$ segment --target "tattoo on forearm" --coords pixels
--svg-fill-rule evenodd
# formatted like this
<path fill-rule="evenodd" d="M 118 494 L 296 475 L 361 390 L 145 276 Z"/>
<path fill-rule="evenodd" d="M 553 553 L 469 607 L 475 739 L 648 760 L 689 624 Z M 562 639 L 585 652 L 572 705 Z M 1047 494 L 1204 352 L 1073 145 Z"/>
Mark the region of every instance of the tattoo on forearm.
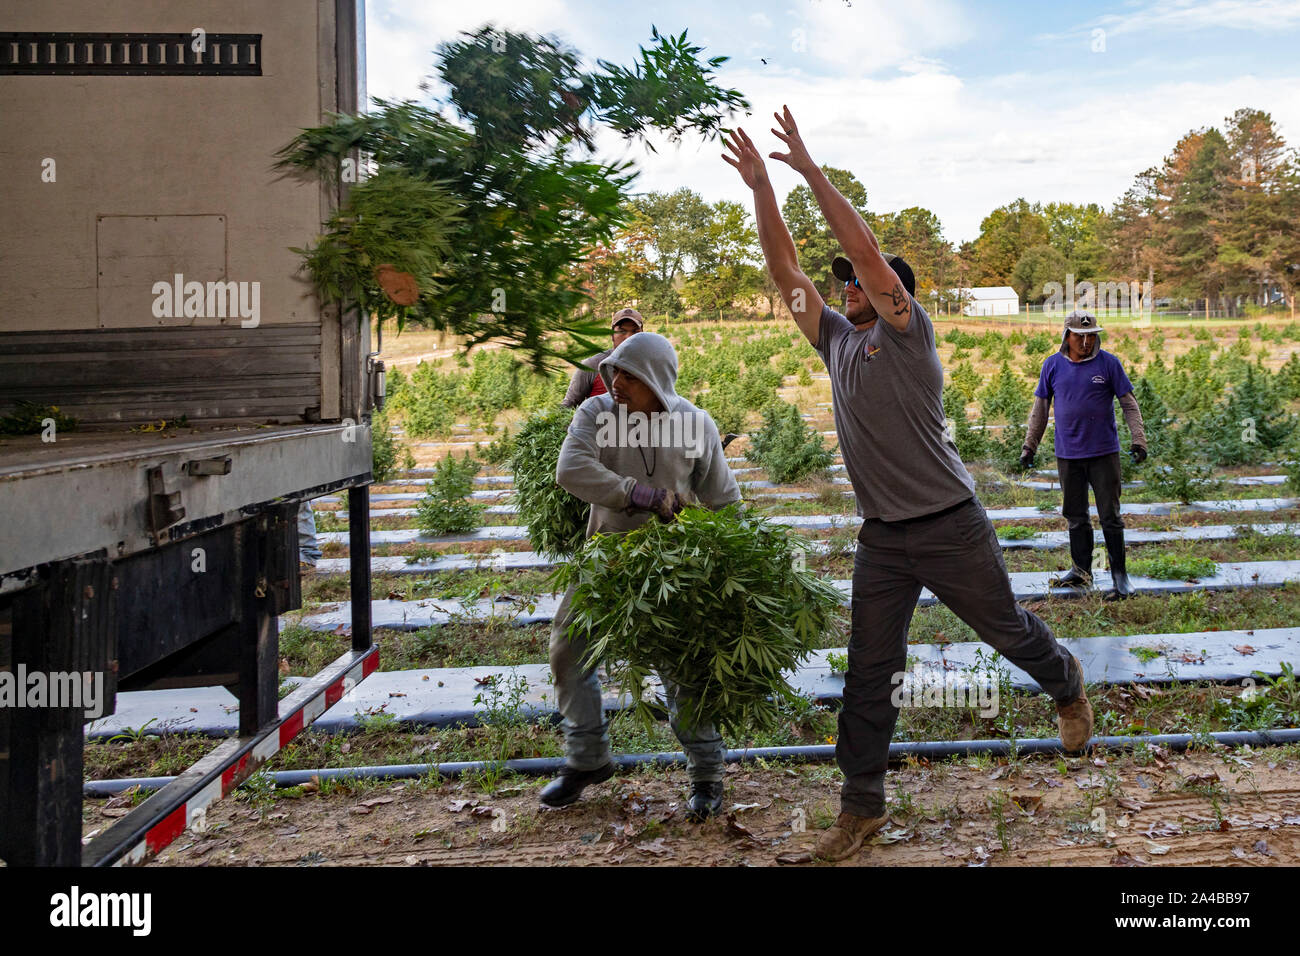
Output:
<path fill-rule="evenodd" d="M 893 306 L 893 312 L 896 316 L 900 316 L 910 311 L 910 302 L 907 294 L 900 283 L 896 283 L 891 293 L 891 299 Z"/>

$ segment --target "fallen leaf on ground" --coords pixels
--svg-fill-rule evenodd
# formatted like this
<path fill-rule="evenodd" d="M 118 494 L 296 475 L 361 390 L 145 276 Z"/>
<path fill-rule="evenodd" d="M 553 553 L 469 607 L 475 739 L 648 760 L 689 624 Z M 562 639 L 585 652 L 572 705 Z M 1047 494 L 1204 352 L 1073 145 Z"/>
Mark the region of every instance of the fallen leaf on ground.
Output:
<path fill-rule="evenodd" d="M 458 813 L 468 808 L 474 807 L 478 805 L 479 801 L 471 799 L 455 800 L 447 805 L 446 809 L 453 813 Z"/>
<path fill-rule="evenodd" d="M 1028 814 L 1033 814 L 1042 803 L 1042 795 L 1038 794 L 1013 794 L 1011 797 L 1011 802 L 1024 812 Z"/>
<path fill-rule="evenodd" d="M 370 807 L 394 802 L 394 797 L 378 797 L 364 801 L 360 804 L 361 806 Z"/>
<path fill-rule="evenodd" d="M 647 843 L 636 844 L 636 848 L 640 851 L 656 856 L 663 856 L 672 852 L 670 848 L 664 845 L 664 838 L 660 837 Z"/>
<path fill-rule="evenodd" d="M 1256 649 L 1250 645 L 1234 645 L 1234 650 L 1243 655 L 1249 656 L 1256 653 Z"/>
<path fill-rule="evenodd" d="M 757 842 L 757 839 L 749 829 L 737 821 L 734 814 L 727 814 L 726 819 L 726 832 L 729 837 L 745 839 L 752 841 Z"/>
<path fill-rule="evenodd" d="M 1171 847 L 1166 845 L 1157 844 L 1153 842 L 1149 842 L 1146 844 L 1149 852 L 1153 855 L 1159 856 L 1164 855 L 1170 852 Z"/>
<path fill-rule="evenodd" d="M 887 845 L 908 840 L 913 835 L 913 831 L 909 828 L 887 828 L 881 830 L 869 841 L 870 845 Z"/>
<path fill-rule="evenodd" d="M 813 858 L 811 850 L 801 850 L 803 851 L 790 852 L 781 854 L 776 857 L 777 863 L 788 864 L 799 864 L 811 862 Z"/>
<path fill-rule="evenodd" d="M 1112 865 L 1131 867 L 1148 865 L 1146 860 L 1123 851 L 1117 851 L 1116 855 L 1110 861 Z"/>

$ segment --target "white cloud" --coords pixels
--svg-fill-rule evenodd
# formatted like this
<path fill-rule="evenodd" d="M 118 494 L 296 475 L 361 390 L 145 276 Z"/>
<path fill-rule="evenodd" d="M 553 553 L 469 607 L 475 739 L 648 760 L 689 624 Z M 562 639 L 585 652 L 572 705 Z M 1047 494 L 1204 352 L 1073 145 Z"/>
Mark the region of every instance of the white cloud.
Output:
<path fill-rule="evenodd" d="M 1156 0 L 1121 13 L 1100 15 L 1084 26 L 1063 34 L 1048 34 L 1039 38 L 1056 40 L 1074 37 L 1093 28 L 1103 29 L 1109 36 L 1146 31 L 1190 31 L 1212 29 L 1233 29 L 1273 34 L 1300 26 L 1300 0 L 1213 0 L 1207 3 L 1200 0 Z"/>
<path fill-rule="evenodd" d="M 889 69 L 931 52 L 961 46 L 972 39 L 974 30 L 961 6 L 953 0 L 909 0 L 905 4 L 886 0 L 858 0 L 850 6 L 834 0 L 806 3 L 795 14 L 799 29 L 804 31 L 808 55 L 818 62 L 808 64 L 809 68 L 826 68 L 852 76 L 865 76 Z"/>
<path fill-rule="evenodd" d="M 433 63 L 433 51 L 438 44 L 454 39 L 459 33 L 491 23 L 506 29 L 554 35 L 584 51 L 594 44 L 583 33 L 583 17 L 571 11 L 566 0 L 476 0 L 458 3 L 412 3 L 399 0 L 371 0 L 367 4 L 367 90 L 369 95 L 392 99 L 420 98 L 419 82 L 430 74 Z"/>
<path fill-rule="evenodd" d="M 748 19 L 751 24 L 758 28 L 770 30 L 774 26 L 772 21 L 765 13 L 757 12 L 750 15 Z"/>
<path fill-rule="evenodd" d="M 1030 201 L 1115 202 L 1141 170 L 1159 163 L 1182 135 L 1192 128 L 1217 124 L 1240 106 L 1268 109 L 1290 142 L 1300 143 L 1300 78 L 1278 81 L 1247 76 L 1192 82 L 1155 83 L 1140 92 L 1079 87 L 1062 78 L 1040 79 L 1035 98 L 997 88 L 995 83 L 972 85 L 940 70 L 876 79 L 817 78 L 794 72 L 735 70 L 722 75 L 723 82 L 742 89 L 754 104 L 755 115 L 741 122 L 764 153 L 784 149 L 770 132 L 773 109 L 788 103 L 817 162 L 851 170 L 866 185 L 871 209 L 884 213 L 921 205 L 939 214 L 949 240 L 975 239 L 982 219 L 996 207 L 1022 196 Z M 752 209 L 749 193 L 733 169 L 721 161 L 722 145 L 693 142 L 680 147 L 663 146 L 656 157 L 631 154 L 643 171 L 636 188 L 668 190 L 687 185 L 711 201 L 732 198 Z M 781 162 L 769 160 L 769 171 L 779 199 L 803 180 Z"/>

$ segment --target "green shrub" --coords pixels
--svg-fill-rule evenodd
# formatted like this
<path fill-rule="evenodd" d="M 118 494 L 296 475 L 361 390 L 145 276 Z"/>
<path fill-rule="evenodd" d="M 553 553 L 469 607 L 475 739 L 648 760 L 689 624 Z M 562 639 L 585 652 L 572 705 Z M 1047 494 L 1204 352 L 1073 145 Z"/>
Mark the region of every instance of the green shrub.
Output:
<path fill-rule="evenodd" d="M 575 585 L 570 634 L 589 634 L 588 663 L 606 661 L 611 676 L 634 703 L 634 714 L 648 726 L 656 719 L 655 707 L 643 697 L 644 682 L 655 672 L 680 687 L 679 717 L 687 727 L 710 723 L 729 735 L 778 725 L 783 702 L 788 707 L 798 695 L 784 676 L 803 662 L 839 619 L 840 594 L 828 581 L 803 568 L 798 556 L 805 546 L 789 531 L 733 504 L 717 512 L 691 506 L 670 523 L 652 520 L 626 535 L 598 535 L 586 543 L 575 560 L 557 569 L 560 586 Z"/>
<path fill-rule="evenodd" d="M 402 447 L 393 435 L 387 412 L 375 412 L 372 416 L 372 475 L 375 483 L 384 483 L 394 474 Z"/>
<path fill-rule="evenodd" d="M 1144 471 L 1149 488 L 1163 499 L 1170 499 L 1187 504 L 1221 488 L 1221 481 L 1214 477 L 1212 467 L 1205 463 L 1201 454 L 1187 436 L 1184 429 L 1176 426 L 1176 422 L 1172 422 L 1165 437 L 1160 461 Z"/>
<path fill-rule="evenodd" d="M 527 413 L 558 405 L 563 401 L 568 387 L 568 378 L 558 374 L 543 375 L 539 374 L 530 374 L 521 379 L 521 392 L 517 407 Z"/>
<path fill-rule="evenodd" d="M 1059 340 L 1045 332 L 1037 332 L 1028 336 L 1025 341 L 1024 350 L 1027 356 L 1045 355 L 1059 348 Z"/>
<path fill-rule="evenodd" d="M 755 410 L 762 409 L 775 399 L 775 391 L 781 384 L 781 375 L 769 365 L 765 363 L 747 369 L 742 376 L 739 383 L 742 404 L 746 410 Z"/>
<path fill-rule="evenodd" d="M 800 367 L 797 373 L 797 384 L 806 387 L 811 385 L 813 380 L 810 371 L 805 367 Z"/>
<path fill-rule="evenodd" d="M 749 446 L 745 453 L 747 460 L 764 469 L 772 481 L 782 484 L 798 481 L 813 474 L 825 472 L 833 462 L 834 450 L 826 448 L 823 436 L 802 420 L 797 406 L 777 400 L 764 409 L 764 424 L 758 431 L 751 433 Z"/>
<path fill-rule="evenodd" d="M 985 417 L 995 421 L 1024 424 L 1027 418 L 1032 399 L 1032 393 L 1024 379 L 1012 370 L 1009 363 L 1004 361 L 999 371 L 979 394 L 981 411 Z"/>
<path fill-rule="evenodd" d="M 985 441 L 986 453 L 991 461 L 998 469 L 1007 474 L 1013 474 L 1019 471 L 1019 461 L 1022 453 L 1027 431 L 1026 424 L 1022 423 L 1011 424 L 999 430 L 986 433 Z M 988 437 L 989 433 L 997 437 Z"/>
<path fill-rule="evenodd" d="M 712 385 L 707 391 L 695 396 L 692 400 L 693 404 L 709 412 L 722 435 L 729 432 L 740 433 L 744 430 L 747 410 L 740 387 L 733 382 L 722 381 Z"/>
<path fill-rule="evenodd" d="M 951 438 L 963 462 L 974 462 L 982 459 L 986 451 L 986 442 L 984 432 L 974 430 L 967 416 L 965 406 L 966 399 L 962 392 L 955 388 L 944 388 L 942 395 L 943 408 L 947 421 L 951 422 Z"/>
<path fill-rule="evenodd" d="M 973 401 L 983 382 L 982 378 L 979 373 L 975 371 L 969 361 L 963 361 L 953 368 L 950 374 L 950 384 L 961 393 L 967 403 Z"/>
<path fill-rule="evenodd" d="M 473 479 L 482 466 L 467 453 L 462 460 L 450 455 L 440 461 L 423 497 L 416 506 L 416 524 L 423 533 L 434 535 L 458 534 L 472 531 L 479 527 L 484 506 L 467 500 L 473 485 Z"/>
<path fill-rule="evenodd" d="M 1283 410 L 1281 396 L 1266 371 L 1257 372 L 1255 366 L 1247 365 L 1245 377 L 1233 386 L 1227 398 L 1195 423 L 1195 433 L 1212 462 L 1223 466 L 1258 463 L 1283 446 L 1295 430 L 1296 418 Z"/>
<path fill-rule="evenodd" d="M 570 555 L 584 542 L 591 506 L 564 490 L 555 480 L 559 454 L 575 410 L 559 406 L 535 413 L 523 423 L 514 440 L 514 450 L 511 461 L 520 520 L 527 528 L 531 545 L 536 552 L 553 557 Z"/>
<path fill-rule="evenodd" d="M 443 375 L 427 363 L 421 362 L 390 398 L 387 404 L 392 413 L 401 413 L 407 436 L 415 438 L 446 438 L 451 434 L 460 402 L 460 390 L 464 376 L 458 373 Z"/>
<path fill-rule="evenodd" d="M 490 416 L 507 408 L 516 406 L 520 397 L 520 373 L 523 368 L 509 349 L 500 349 L 489 351 L 479 351 L 473 358 L 471 370 L 464 384 L 464 393 L 469 407 Z"/>
<path fill-rule="evenodd" d="M 957 328 L 953 328 L 946 333 L 943 340 L 959 348 L 968 349 L 977 347 L 980 343 L 980 339 L 976 336 L 963 330 Z"/>
<path fill-rule="evenodd" d="M 501 435 L 493 440 L 481 453 L 484 461 L 495 466 L 503 465 L 512 458 L 514 451 L 514 442 L 507 427 Z"/>

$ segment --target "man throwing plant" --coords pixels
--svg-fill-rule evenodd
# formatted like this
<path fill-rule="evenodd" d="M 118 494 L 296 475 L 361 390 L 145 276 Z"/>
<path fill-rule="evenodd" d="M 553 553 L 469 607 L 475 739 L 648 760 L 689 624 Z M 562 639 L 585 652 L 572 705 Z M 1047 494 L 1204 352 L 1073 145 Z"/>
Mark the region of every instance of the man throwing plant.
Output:
<path fill-rule="evenodd" d="M 905 673 L 909 622 L 924 586 L 1005 657 L 1031 675 L 1057 703 L 1060 734 L 1066 750 L 1083 750 L 1091 735 L 1093 721 L 1080 665 L 1039 618 L 1015 602 L 994 529 L 975 496 L 973 482 L 946 434 L 941 397 L 943 378 L 930 319 L 916 299 L 913 272 L 901 258 L 885 256 L 868 226 L 809 156 L 788 107 L 773 132 L 790 151 L 770 154 L 803 175 L 848 259 L 835 262 L 834 271 L 845 283 L 845 315 L 828 307 L 798 264 L 795 246 L 781 216 L 762 156 L 742 129 L 726 143 L 732 155 L 723 155 L 753 191 L 758 230 L 767 266 L 797 324 L 824 361 L 830 375 L 837 436 L 863 521 L 854 564 L 848 666 L 838 729 L 837 760 L 844 776 L 840 815 L 813 851 L 824 860 L 844 860 L 886 822 L 884 781 L 890 741 L 899 711 L 892 693 Z"/>
<path fill-rule="evenodd" d="M 1075 311 L 1066 317 L 1060 351 L 1044 360 L 1019 464 L 1026 470 L 1032 467 L 1053 398 L 1056 404 L 1055 451 L 1063 499 L 1063 514 L 1068 523 L 1072 566 L 1068 574 L 1052 579 L 1052 585 L 1085 589 L 1091 586 L 1093 534 L 1088 508 L 1088 487 L 1093 489 L 1108 554 L 1113 588 L 1105 600 L 1119 600 L 1134 594 L 1127 575 L 1123 520 L 1120 516 L 1121 475 L 1120 446 L 1113 410 L 1114 400 L 1118 398 L 1132 437 L 1131 456 L 1136 465 L 1147 459 L 1147 449 L 1142 417 L 1130 382 L 1118 357 L 1100 348 L 1100 328 L 1092 313 Z"/>
<path fill-rule="evenodd" d="M 725 457 L 718 431 L 710 415 L 675 393 L 678 365 L 674 347 L 663 336 L 645 332 L 629 337 L 598 365 L 606 392 L 587 399 L 576 411 L 559 455 L 555 480 L 567 491 L 592 505 L 586 534 L 630 532 L 654 516 L 670 522 L 691 497 L 714 511 L 741 499 L 740 490 Z M 614 773 L 596 666 L 582 667 L 588 640 L 568 635 L 573 587 L 565 593 L 554 618 L 550 646 L 550 663 L 565 736 L 566 767 L 538 796 L 543 806 L 560 807 L 576 802 L 587 785 L 608 780 Z M 678 717 L 679 689 L 669 681 L 662 680 L 673 730 L 685 749 L 692 790 L 687 816 L 698 823 L 718 812 L 722 805 L 724 760 L 722 739 L 713 726 L 687 726 Z M 621 419 L 629 425 L 625 430 L 615 427 Z M 677 415 L 675 427 L 666 416 Z"/>

